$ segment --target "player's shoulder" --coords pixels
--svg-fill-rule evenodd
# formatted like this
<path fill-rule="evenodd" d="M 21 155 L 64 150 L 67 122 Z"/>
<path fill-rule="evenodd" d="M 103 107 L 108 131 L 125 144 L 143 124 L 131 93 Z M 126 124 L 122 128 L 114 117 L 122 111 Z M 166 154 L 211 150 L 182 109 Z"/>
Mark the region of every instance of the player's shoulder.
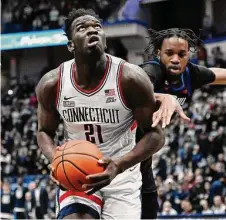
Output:
<path fill-rule="evenodd" d="M 37 85 L 35 89 L 36 94 L 39 101 L 41 100 L 45 100 L 46 97 L 54 96 L 55 92 L 57 88 L 59 72 L 60 71 L 60 67 L 58 67 L 56 68 L 51 70 L 44 75 L 40 80 Z"/>
<path fill-rule="evenodd" d="M 148 75 L 151 80 L 153 81 L 151 82 L 156 82 L 157 78 L 160 82 L 161 81 L 163 77 L 164 79 L 165 72 L 162 67 L 159 61 L 157 60 L 148 60 L 150 61 L 144 62 L 145 63 L 139 65 Z"/>
<path fill-rule="evenodd" d="M 44 75 L 43 76 L 40 80 L 36 88 L 37 89 L 42 89 L 48 87 L 55 86 L 53 85 L 57 84 L 58 78 L 59 68 L 61 67 L 57 67 L 57 68 L 51 70 Z"/>
<path fill-rule="evenodd" d="M 145 62 L 139 65 L 139 66 L 147 72 L 161 71 L 161 66 L 159 61 L 157 60 L 149 60 Z"/>
<path fill-rule="evenodd" d="M 144 81 L 148 80 L 149 82 L 149 79 L 147 75 L 143 69 L 137 65 L 127 62 L 125 62 L 123 68 L 122 76 L 124 79 L 124 80 L 128 81 L 132 82 L 131 81 L 135 82 Z"/>
<path fill-rule="evenodd" d="M 188 67 L 190 72 L 194 74 L 197 74 L 201 72 L 210 71 L 208 70 L 210 69 L 205 66 L 200 65 L 192 63 L 193 62 L 188 62 L 187 67 Z"/>

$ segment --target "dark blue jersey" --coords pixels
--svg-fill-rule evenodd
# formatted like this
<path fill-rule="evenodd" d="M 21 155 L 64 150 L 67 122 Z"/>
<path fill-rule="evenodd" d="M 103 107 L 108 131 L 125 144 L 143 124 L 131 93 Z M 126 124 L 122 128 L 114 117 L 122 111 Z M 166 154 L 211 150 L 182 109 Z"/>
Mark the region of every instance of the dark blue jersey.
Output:
<path fill-rule="evenodd" d="M 195 90 L 200 88 L 204 85 L 211 83 L 215 80 L 215 74 L 209 69 L 205 67 L 193 64 L 189 62 L 184 72 L 181 74 L 177 84 L 170 84 L 167 80 L 168 74 L 166 70 L 162 64 L 157 60 L 151 60 L 140 65 L 143 69 L 148 75 L 154 85 L 155 93 L 164 93 L 173 95 L 177 96 L 177 99 L 183 108 L 187 107 L 191 101 L 192 95 Z M 142 179 L 143 183 L 142 190 L 142 194 L 149 193 L 155 191 L 156 187 L 152 170 L 151 168 L 152 162 L 151 158 L 149 158 L 142 162 L 141 165 Z M 136 141 L 138 142 L 143 136 L 143 134 L 138 127 L 136 135 Z"/>
<path fill-rule="evenodd" d="M 155 92 L 160 93 L 164 93 L 173 95 L 177 96 L 178 102 L 182 105 L 180 106 L 185 106 L 189 104 L 191 101 L 192 95 L 195 90 L 202 87 L 202 86 L 210 83 L 214 81 L 215 79 L 215 74 L 209 69 L 205 67 L 193 64 L 189 62 L 184 72 L 180 75 L 179 82 L 176 84 L 171 84 L 167 81 L 167 77 L 168 75 L 163 65 L 157 60 L 151 60 L 147 62 L 146 62 L 140 66 L 146 71 L 144 72 L 146 72 L 153 83 L 154 84 Z"/>

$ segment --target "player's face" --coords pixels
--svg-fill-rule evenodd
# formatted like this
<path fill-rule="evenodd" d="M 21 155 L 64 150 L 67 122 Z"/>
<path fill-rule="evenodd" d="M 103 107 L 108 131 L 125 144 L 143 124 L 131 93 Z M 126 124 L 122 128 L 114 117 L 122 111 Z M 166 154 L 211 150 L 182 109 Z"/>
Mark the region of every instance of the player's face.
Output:
<path fill-rule="evenodd" d="M 189 58 L 189 46 L 187 41 L 181 38 L 175 37 L 170 37 L 172 38 L 164 39 L 161 49 L 159 52 L 160 58 L 161 63 L 165 66 L 169 74 L 174 75 L 178 75 L 184 72 L 185 69 L 187 65 Z"/>
<path fill-rule="evenodd" d="M 101 23 L 94 17 L 89 15 L 85 15 L 78 18 L 74 20 L 71 26 L 72 34 L 71 32 L 72 38 L 70 42 L 69 40 L 69 49 L 70 51 L 74 51 L 77 53 L 87 54 L 91 54 L 95 53 L 100 55 L 103 54 L 106 46 L 106 38 Z"/>

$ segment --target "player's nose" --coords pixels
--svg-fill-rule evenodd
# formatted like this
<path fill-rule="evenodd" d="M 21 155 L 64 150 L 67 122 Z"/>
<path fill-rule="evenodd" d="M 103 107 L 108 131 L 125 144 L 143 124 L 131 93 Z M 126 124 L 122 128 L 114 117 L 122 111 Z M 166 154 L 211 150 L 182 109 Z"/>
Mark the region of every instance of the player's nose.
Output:
<path fill-rule="evenodd" d="M 87 34 L 89 35 L 98 34 L 98 32 L 94 27 L 90 26 L 87 30 Z"/>
<path fill-rule="evenodd" d="M 179 56 L 176 54 L 172 57 L 171 62 L 173 64 L 179 64 L 180 62 Z"/>

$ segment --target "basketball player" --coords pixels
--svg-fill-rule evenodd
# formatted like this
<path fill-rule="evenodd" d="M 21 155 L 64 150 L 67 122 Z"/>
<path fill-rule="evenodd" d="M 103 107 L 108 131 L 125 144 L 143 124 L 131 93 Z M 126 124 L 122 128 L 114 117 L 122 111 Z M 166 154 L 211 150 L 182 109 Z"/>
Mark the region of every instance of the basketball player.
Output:
<path fill-rule="evenodd" d="M 83 184 L 83 187 L 88 193 L 59 190 L 57 194 L 57 218 L 64 219 L 123 218 L 131 219 L 140 218 L 141 214 L 140 190 L 141 184 L 141 176 L 139 163 L 159 150 L 164 144 L 164 135 L 160 126 L 152 127 L 152 116 L 156 108 L 152 84 L 143 70 L 139 67 L 126 62 L 118 58 L 105 53 L 106 41 L 105 34 L 99 18 L 93 10 L 74 9 L 69 14 L 66 24 L 66 34 L 68 38 L 68 49 L 74 55 L 74 59 L 62 63 L 59 68 L 49 71 L 39 82 L 36 89 L 38 100 L 38 125 L 37 140 L 43 154 L 52 162 L 56 149 L 54 139 L 61 115 L 64 122 L 65 139 L 85 140 L 96 143 L 105 156 L 99 163 L 106 167 L 104 173 L 87 176 L 87 178 L 92 180 L 93 184 Z M 135 145 L 135 119 L 144 135 L 140 142 Z"/>
<path fill-rule="evenodd" d="M 148 49 L 152 49 L 153 53 L 151 55 L 155 58 L 141 65 L 151 80 L 154 84 L 155 92 L 171 94 L 177 97 L 177 99 L 183 108 L 191 102 L 192 95 L 195 90 L 200 88 L 204 85 L 211 84 L 219 84 L 226 85 L 226 69 L 216 68 L 207 68 L 203 66 L 196 65 L 189 62 L 189 53 L 192 48 L 197 50 L 199 39 L 194 33 L 194 32 L 188 29 L 184 29 L 172 28 L 174 29 L 163 30 L 158 32 L 150 29 L 150 41 Z M 142 218 L 149 219 L 153 219 L 157 217 L 158 205 L 156 188 L 151 166 L 152 160 L 150 158 L 141 163 L 141 168 L 143 180 L 142 195 Z M 160 108 L 158 111 L 154 113 L 154 119 L 156 124 L 165 112 L 164 108 Z M 143 135 L 138 128 L 137 133 L 137 142 L 141 139 Z M 169 119 L 166 124 L 168 126 Z"/>

